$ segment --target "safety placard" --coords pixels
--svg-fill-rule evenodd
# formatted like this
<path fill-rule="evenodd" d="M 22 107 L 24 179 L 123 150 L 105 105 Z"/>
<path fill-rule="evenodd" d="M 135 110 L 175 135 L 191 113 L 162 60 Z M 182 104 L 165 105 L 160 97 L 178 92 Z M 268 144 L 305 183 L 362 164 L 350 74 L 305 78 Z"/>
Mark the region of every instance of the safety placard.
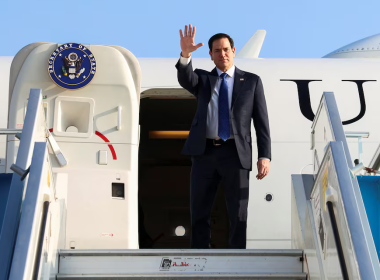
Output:
<path fill-rule="evenodd" d="M 160 264 L 159 269 L 161 271 L 202 271 L 205 267 L 207 260 L 207 258 L 187 257 L 163 257 Z"/>

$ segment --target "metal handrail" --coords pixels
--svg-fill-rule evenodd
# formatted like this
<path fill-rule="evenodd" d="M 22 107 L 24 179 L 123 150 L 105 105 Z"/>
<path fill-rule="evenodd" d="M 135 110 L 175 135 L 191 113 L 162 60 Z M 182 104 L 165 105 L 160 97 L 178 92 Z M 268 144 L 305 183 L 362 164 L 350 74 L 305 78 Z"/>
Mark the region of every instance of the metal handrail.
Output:
<path fill-rule="evenodd" d="M 20 133 L 22 133 L 22 129 L 5 129 L 1 128 L 0 131 L 0 135 L 14 135 Z"/>
<path fill-rule="evenodd" d="M 359 163 L 362 163 L 362 157 L 363 153 L 362 144 L 362 138 L 368 138 L 370 134 L 369 132 L 350 132 L 346 131 L 345 134 L 346 138 L 357 138 L 358 140 L 358 145 L 359 159 Z"/>
<path fill-rule="evenodd" d="M 351 132 L 345 133 L 343 128 L 335 98 L 333 92 L 324 92 L 323 96 L 312 126 L 312 132 L 317 126 L 319 116 L 324 109 L 327 115 L 324 121 L 326 128 L 330 128 L 332 136 L 328 140 L 329 134 L 324 133 L 325 140 L 330 141 L 331 147 L 336 146 L 335 150 L 334 163 L 337 174 L 339 171 L 339 185 L 344 186 L 344 191 L 341 192 L 347 224 L 351 234 L 350 237 L 351 238 L 354 252 L 354 258 L 356 258 L 357 266 L 362 279 L 380 279 L 380 268 L 378 264 L 378 258 L 370 227 L 361 195 L 358 183 L 355 177 L 350 176 L 349 170 L 354 168 L 347 142 L 347 134 L 352 137 L 365 137 L 369 134 L 361 132 Z M 324 131 L 322 126 L 320 133 Z M 326 146 L 324 152 L 326 152 Z"/>
<path fill-rule="evenodd" d="M 344 132 L 347 139 L 348 138 L 368 138 L 370 134 L 369 132 L 354 132 L 346 131 Z"/>
<path fill-rule="evenodd" d="M 7 279 L 10 271 L 14 254 L 14 248 L 18 233 L 19 235 L 20 210 L 23 204 L 23 195 L 28 179 L 21 181 L 19 174 L 15 173 L 13 175 L 11 186 L 9 192 L 8 199 L 4 215 L 3 224 L 0 237 L 0 279 Z M 44 110 L 40 106 L 42 99 L 41 89 L 31 89 L 28 104 L 23 130 L 17 129 L 1 129 L 1 133 L 9 135 L 16 134 L 22 132 L 23 136 L 18 149 L 16 163 L 19 168 L 26 170 L 31 162 L 33 149 L 35 142 L 42 141 L 46 141 L 46 135 L 36 128 L 36 123 L 43 115 L 42 111 L 38 112 L 40 110 Z"/>
<path fill-rule="evenodd" d="M 8 280 L 29 279 L 37 279 L 36 274 L 38 277 L 42 249 L 48 211 L 49 201 L 44 201 L 44 194 L 45 180 L 41 179 L 46 173 L 42 172 L 46 167 L 45 163 L 48 155 L 47 146 L 47 142 L 35 142 L 32 159 L 29 177 L 30 179 L 27 185 L 24 200 L 22 206 L 22 210 L 16 242 L 14 248 L 12 262 Z"/>

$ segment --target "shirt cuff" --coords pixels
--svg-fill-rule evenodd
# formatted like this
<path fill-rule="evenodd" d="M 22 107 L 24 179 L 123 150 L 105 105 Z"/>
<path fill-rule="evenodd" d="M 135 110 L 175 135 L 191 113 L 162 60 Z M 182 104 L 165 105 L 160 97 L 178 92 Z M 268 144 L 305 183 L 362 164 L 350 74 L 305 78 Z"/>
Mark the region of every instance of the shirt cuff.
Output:
<path fill-rule="evenodd" d="M 258 159 L 266 159 L 270 161 L 270 159 L 265 157 L 261 157 Z"/>
<path fill-rule="evenodd" d="M 185 66 L 186 65 L 188 65 L 189 64 L 191 60 L 191 55 L 189 58 L 185 58 L 181 56 L 180 57 L 180 63 Z"/>

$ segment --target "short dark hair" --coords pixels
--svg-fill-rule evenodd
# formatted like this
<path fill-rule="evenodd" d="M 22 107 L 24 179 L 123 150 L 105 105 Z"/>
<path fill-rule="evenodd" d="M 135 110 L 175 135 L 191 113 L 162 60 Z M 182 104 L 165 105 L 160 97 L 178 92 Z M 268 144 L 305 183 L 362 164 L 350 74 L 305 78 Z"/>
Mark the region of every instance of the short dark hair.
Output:
<path fill-rule="evenodd" d="M 234 42 L 232 38 L 228 35 L 223 33 L 219 33 L 214 35 L 209 39 L 208 44 L 210 51 L 212 51 L 212 46 L 214 41 L 219 39 L 226 38 L 229 40 L 232 50 L 234 47 Z"/>

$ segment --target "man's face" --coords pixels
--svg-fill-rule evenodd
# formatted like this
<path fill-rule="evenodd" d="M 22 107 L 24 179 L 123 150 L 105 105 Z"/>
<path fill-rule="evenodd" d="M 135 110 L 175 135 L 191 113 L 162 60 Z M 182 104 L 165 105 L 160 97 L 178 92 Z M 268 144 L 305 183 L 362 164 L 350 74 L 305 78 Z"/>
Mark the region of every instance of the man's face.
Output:
<path fill-rule="evenodd" d="M 222 38 L 213 41 L 212 49 L 209 53 L 216 66 L 221 70 L 223 71 L 227 71 L 233 64 L 233 59 L 235 56 L 235 47 L 231 49 L 230 41 L 226 38 Z"/>

